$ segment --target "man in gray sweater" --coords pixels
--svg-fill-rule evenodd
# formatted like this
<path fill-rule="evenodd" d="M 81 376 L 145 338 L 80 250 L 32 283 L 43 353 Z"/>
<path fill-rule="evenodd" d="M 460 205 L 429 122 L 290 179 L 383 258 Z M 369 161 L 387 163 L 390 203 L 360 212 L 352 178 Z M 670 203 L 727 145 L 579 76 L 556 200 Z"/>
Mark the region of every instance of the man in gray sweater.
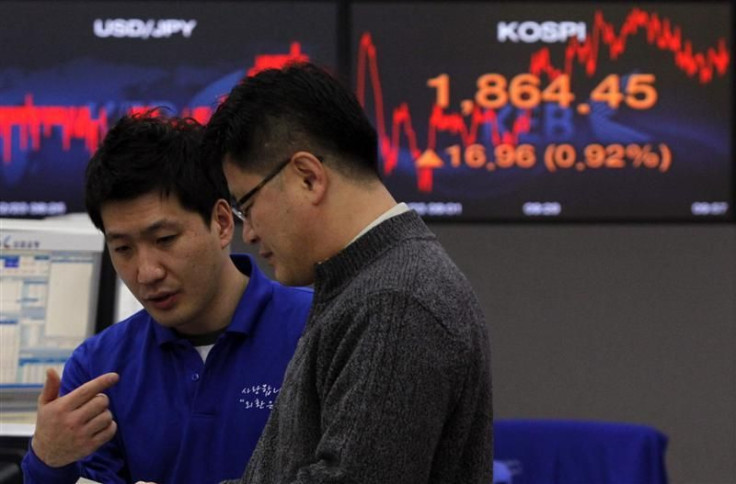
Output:
<path fill-rule="evenodd" d="M 492 481 L 492 404 L 489 337 L 481 309 L 468 282 L 417 214 L 394 200 L 378 177 L 376 133 L 353 95 L 326 72 L 308 63 L 267 71 L 243 80 L 220 106 L 208 126 L 203 149 L 208 162 L 222 166 L 233 198 L 233 210 L 243 222 L 243 239 L 259 246 L 260 255 L 272 266 L 277 280 L 288 285 L 314 285 L 314 302 L 307 326 L 287 371 L 278 400 L 245 473 L 238 482 L 258 484 L 314 483 L 357 483 L 396 484 L 429 483 L 488 484 Z"/>

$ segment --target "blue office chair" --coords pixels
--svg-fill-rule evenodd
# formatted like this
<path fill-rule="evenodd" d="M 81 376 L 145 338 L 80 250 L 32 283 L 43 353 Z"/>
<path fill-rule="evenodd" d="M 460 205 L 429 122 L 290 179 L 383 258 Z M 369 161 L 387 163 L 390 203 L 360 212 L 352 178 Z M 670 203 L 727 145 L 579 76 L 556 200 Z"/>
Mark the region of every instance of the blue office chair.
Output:
<path fill-rule="evenodd" d="M 666 484 L 665 453 L 668 438 L 656 429 L 647 426 L 621 423 L 562 420 L 497 420 L 494 424 L 494 458 L 506 464 L 512 472 L 513 484 Z"/>

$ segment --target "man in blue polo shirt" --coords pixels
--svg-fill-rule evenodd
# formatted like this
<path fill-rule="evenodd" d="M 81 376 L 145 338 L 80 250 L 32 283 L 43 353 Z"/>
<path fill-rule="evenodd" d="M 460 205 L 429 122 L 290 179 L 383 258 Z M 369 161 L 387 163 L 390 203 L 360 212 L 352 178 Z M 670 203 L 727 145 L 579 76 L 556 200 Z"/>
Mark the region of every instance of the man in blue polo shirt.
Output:
<path fill-rule="evenodd" d="M 26 483 L 75 483 L 80 476 L 107 484 L 143 480 L 164 483 L 213 483 L 242 474 L 280 391 L 284 372 L 300 338 L 312 299 L 311 290 L 285 287 L 266 278 L 248 256 L 229 256 L 229 247 L 235 229 L 223 174 L 205 170 L 198 157 L 202 126 L 192 121 L 152 114 L 124 117 L 110 131 L 87 167 L 86 204 L 91 220 L 103 231 L 115 270 L 145 309 L 80 344 L 66 365 L 62 380 L 51 369 L 39 399 L 36 430 L 22 466 Z"/>

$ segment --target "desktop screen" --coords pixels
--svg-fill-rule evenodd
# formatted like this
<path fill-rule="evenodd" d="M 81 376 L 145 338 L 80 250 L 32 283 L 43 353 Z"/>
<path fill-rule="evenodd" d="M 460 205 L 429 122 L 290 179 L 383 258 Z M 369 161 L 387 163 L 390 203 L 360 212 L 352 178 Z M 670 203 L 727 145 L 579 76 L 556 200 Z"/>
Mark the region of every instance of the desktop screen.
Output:
<path fill-rule="evenodd" d="M 431 221 L 712 222 L 734 221 L 733 10 L 731 1 L 692 2 L 366 1 L 185 1 L 0 1 L 0 189 L 0 217 L 39 217 L 82 211 L 82 171 L 107 130 L 121 115 L 159 106 L 206 122 L 217 103 L 242 76 L 293 60 L 311 60 L 347 77 L 379 133 L 379 172 L 392 193 Z"/>
<path fill-rule="evenodd" d="M 36 218 L 83 211 L 83 179 L 85 166 L 108 130 L 122 115 L 161 106 L 168 112 L 207 121 L 220 99 L 244 76 L 294 60 L 311 60 L 334 70 L 337 61 L 336 4 L 327 2 L 270 1 L 244 2 L 106 1 L 0 1 L 0 188 L 0 216 Z"/>
<path fill-rule="evenodd" d="M 353 70 L 356 93 L 378 130 L 380 171 L 393 195 L 433 220 L 484 221 L 733 221 L 733 12 L 731 2 L 489 2 L 411 2 L 353 2 L 351 11 Z"/>
<path fill-rule="evenodd" d="M 65 217 L 61 220 L 32 220 L 0 219 L 0 339 L 0 391 L 6 396 L 11 392 L 36 391 L 44 381 L 46 368 L 55 368 L 60 375 L 65 362 L 77 346 L 95 331 L 104 242 L 102 234 L 84 217 Z M 7 408 L 7 402 L 3 401 L 3 410 Z"/>

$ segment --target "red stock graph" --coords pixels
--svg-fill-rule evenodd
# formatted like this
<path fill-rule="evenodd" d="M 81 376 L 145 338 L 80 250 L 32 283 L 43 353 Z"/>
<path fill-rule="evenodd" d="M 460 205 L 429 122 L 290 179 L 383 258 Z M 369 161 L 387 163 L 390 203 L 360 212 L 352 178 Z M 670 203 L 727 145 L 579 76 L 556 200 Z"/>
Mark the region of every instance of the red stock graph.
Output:
<path fill-rule="evenodd" d="M 13 161 L 13 130 L 18 130 L 20 151 L 39 151 L 43 138 L 49 138 L 54 130 L 59 130 L 61 134 L 61 150 L 69 151 L 73 140 L 82 140 L 85 148 L 90 154 L 95 152 L 109 127 L 111 113 L 104 107 L 95 109 L 85 106 L 37 105 L 34 101 L 33 93 L 27 93 L 21 106 L 0 106 L 0 141 L 2 141 L 2 163 L 9 166 Z M 278 68 L 290 62 L 309 60 L 309 56 L 303 53 L 299 42 L 292 42 L 287 54 L 260 54 L 256 56 L 252 67 L 247 69 L 247 75 L 253 75 L 267 68 Z M 203 123 L 207 123 L 213 111 L 210 106 L 183 106 L 179 115 L 192 117 Z M 127 113 L 141 113 L 157 107 L 152 105 L 136 105 L 128 108 Z"/>
<path fill-rule="evenodd" d="M 312 60 L 326 66 L 336 66 L 336 6 L 330 3 L 276 2 L 213 2 L 203 9 L 203 2 L 105 2 L 93 5 L 75 0 L 40 0 L 32 2 L 0 2 L 0 133 L 0 217 L 37 218 L 84 211 L 84 174 L 90 156 L 97 150 L 109 129 L 124 115 L 159 109 L 170 115 L 187 116 L 206 123 L 221 100 L 243 76 L 292 61 Z"/>
<path fill-rule="evenodd" d="M 564 50 L 564 70 L 559 69 L 553 65 L 549 48 L 543 48 L 533 54 L 528 71 L 535 74 L 545 73 L 552 79 L 563 73 L 572 76 L 574 63 L 584 66 L 585 74 L 591 77 L 596 74 L 600 56 L 606 53 L 611 60 L 615 60 L 626 53 L 629 38 L 637 35 L 643 36 L 648 44 L 661 51 L 672 53 L 672 61 L 686 76 L 696 78 L 700 84 L 709 84 L 715 75 L 722 77 L 727 73 L 731 60 L 731 54 L 725 36 L 718 37 L 714 45 L 699 51 L 694 48 L 692 41 L 683 35 L 681 27 L 668 18 L 662 18 L 659 14 L 633 7 L 619 28 L 611 22 L 606 21 L 604 12 L 597 10 L 594 15 L 592 32 L 582 44 L 573 36 Z"/>
<path fill-rule="evenodd" d="M 627 92 L 620 75 L 609 75 L 587 93 L 572 93 L 571 88 L 577 74 L 592 78 L 597 77 L 602 58 L 610 65 L 623 64 L 622 69 L 646 70 L 653 65 L 670 64 L 683 77 L 705 90 L 714 80 L 730 74 L 731 58 L 727 33 L 713 29 L 713 44 L 697 48 L 678 22 L 655 12 L 633 7 L 619 23 L 609 21 L 602 9 L 594 10 L 584 41 L 572 36 L 562 45 L 529 48 L 525 70 L 503 74 L 482 74 L 477 79 L 474 99 L 463 99 L 459 111 L 448 110 L 451 74 L 443 74 L 427 79 L 427 87 L 438 91 L 427 120 L 413 118 L 409 100 L 401 101 L 393 107 L 386 105 L 377 44 L 393 49 L 397 48 L 394 39 L 375 38 L 370 31 L 361 34 L 357 48 L 356 93 L 360 102 L 374 118 L 379 137 L 379 150 L 383 163 L 383 174 L 389 177 L 394 173 L 403 149 L 409 152 L 416 171 L 416 187 L 419 192 L 432 193 L 436 170 L 448 166 L 457 167 L 463 164 L 452 147 L 448 148 L 449 164 L 438 153 L 437 138 L 442 134 L 458 137 L 460 151 L 465 150 L 465 165 L 485 167 L 490 171 L 505 167 L 531 167 L 544 156 L 549 159 L 544 163 L 550 173 L 564 167 L 570 151 L 550 145 L 527 153 L 525 161 L 510 162 L 497 152 L 501 145 L 507 153 L 520 145 L 520 136 L 529 133 L 533 125 L 531 109 L 548 102 L 570 110 L 574 99 L 590 98 L 618 111 L 627 107 L 641 111 L 651 109 L 669 94 L 658 91 L 657 72 L 630 78 Z M 656 146 L 613 143 L 591 143 L 582 150 L 587 152 L 581 163 L 571 163 L 580 171 L 595 167 L 616 165 L 616 152 L 620 151 L 620 161 L 639 168 L 649 166 L 663 172 L 668 171 L 672 163 L 672 151 L 667 143 Z M 651 47 L 646 54 L 654 62 L 632 64 L 629 50 L 634 40 L 639 41 L 633 49 L 640 49 L 642 44 Z M 499 110 L 509 104 L 520 109 L 513 122 L 504 127 L 499 124 Z M 488 134 L 488 148 L 496 148 L 496 163 L 478 149 L 480 132 L 483 127 Z M 592 101 L 574 105 L 579 116 L 590 114 Z M 604 161 L 599 161 L 597 146 L 613 154 Z M 418 139 L 418 130 L 426 141 L 422 148 Z M 372 110 L 367 101 L 369 91 L 373 101 Z M 413 87 L 403 86 L 411 98 Z M 457 39 L 463 34 L 448 35 Z M 530 152 L 536 161 L 530 162 Z M 392 65 L 392 74 L 398 70 Z"/>

